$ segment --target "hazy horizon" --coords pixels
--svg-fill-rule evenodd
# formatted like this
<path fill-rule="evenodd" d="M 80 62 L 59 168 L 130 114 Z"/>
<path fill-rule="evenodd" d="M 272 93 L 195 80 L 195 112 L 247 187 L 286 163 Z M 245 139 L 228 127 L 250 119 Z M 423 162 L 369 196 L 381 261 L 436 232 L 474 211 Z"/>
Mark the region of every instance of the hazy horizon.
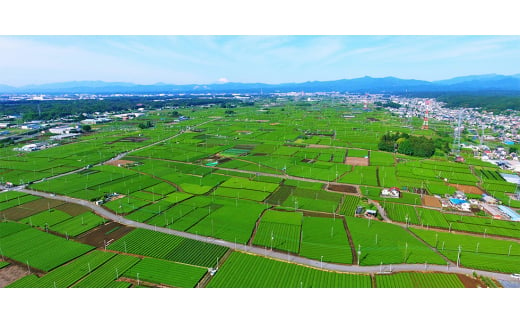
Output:
<path fill-rule="evenodd" d="M 0 84 L 18 87 L 22 86 L 77 81 L 125 82 L 145 85 L 163 83 L 180 85 L 191 84 L 211 84 L 229 82 L 278 84 L 350 79 L 368 76 L 376 78 L 385 77 L 434 81 L 463 76 L 489 74 L 514 75 L 520 73 L 516 60 L 520 55 L 520 36 L 514 36 L 0 36 Z"/>

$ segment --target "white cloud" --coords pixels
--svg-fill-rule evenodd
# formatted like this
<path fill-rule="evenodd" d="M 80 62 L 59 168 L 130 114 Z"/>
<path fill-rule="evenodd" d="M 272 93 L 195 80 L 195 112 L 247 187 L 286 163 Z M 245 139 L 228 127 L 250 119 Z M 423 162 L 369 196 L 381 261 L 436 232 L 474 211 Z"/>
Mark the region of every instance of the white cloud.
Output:
<path fill-rule="evenodd" d="M 228 83 L 229 81 L 227 78 L 223 77 L 219 78 L 217 81 L 220 83 Z"/>

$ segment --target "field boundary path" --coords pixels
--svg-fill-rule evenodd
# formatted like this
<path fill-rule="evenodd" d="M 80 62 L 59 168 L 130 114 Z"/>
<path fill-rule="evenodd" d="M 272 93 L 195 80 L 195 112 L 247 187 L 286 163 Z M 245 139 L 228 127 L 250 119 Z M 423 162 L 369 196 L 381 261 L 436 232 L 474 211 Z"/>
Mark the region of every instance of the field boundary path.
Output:
<path fill-rule="evenodd" d="M 271 250 L 265 248 L 250 246 L 213 238 L 170 229 L 162 227 L 158 227 L 143 223 L 130 220 L 120 216 L 116 215 L 110 211 L 92 202 L 71 197 L 58 195 L 21 188 L 16 190 L 24 193 L 81 205 L 89 208 L 102 217 L 127 226 L 136 228 L 140 228 L 200 241 L 227 247 L 233 250 L 237 250 L 256 255 L 269 257 L 275 259 L 313 267 L 318 269 L 321 268 L 332 271 L 352 273 L 372 274 L 408 271 L 420 272 L 427 271 L 472 275 L 475 271 L 478 275 L 484 275 L 499 280 L 516 281 L 509 274 L 485 271 L 475 269 L 459 267 L 449 263 L 445 265 L 419 264 L 400 264 L 368 266 L 361 266 L 320 262 L 320 260 L 314 260 L 279 251 Z"/>

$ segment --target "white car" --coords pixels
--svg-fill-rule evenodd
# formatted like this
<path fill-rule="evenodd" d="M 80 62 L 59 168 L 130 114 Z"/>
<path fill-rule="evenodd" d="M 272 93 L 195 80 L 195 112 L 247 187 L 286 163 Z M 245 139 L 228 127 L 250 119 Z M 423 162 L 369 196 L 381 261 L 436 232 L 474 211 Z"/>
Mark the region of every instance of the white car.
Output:
<path fill-rule="evenodd" d="M 510 275 L 512 276 L 511 277 L 518 279 L 520 279 L 520 274 L 518 273 L 514 273 Z"/>

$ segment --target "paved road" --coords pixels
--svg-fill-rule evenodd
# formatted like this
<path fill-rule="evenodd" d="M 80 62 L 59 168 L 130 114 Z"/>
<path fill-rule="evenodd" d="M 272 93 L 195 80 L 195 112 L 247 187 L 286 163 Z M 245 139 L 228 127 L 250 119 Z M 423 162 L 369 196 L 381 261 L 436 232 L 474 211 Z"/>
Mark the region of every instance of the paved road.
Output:
<path fill-rule="evenodd" d="M 106 209 L 92 202 L 66 196 L 56 195 L 27 189 L 19 187 L 18 191 L 34 195 L 81 205 L 89 208 L 102 217 L 127 226 L 132 227 L 146 229 L 196 240 L 223 246 L 257 255 L 265 256 L 294 263 L 341 272 L 360 273 L 382 273 L 409 271 L 430 271 L 465 274 L 471 275 L 475 272 L 480 275 L 484 275 L 496 279 L 512 281 L 517 281 L 508 274 L 477 270 L 465 268 L 458 268 L 453 264 L 447 263 L 447 265 L 415 264 L 382 265 L 378 266 L 364 266 L 337 264 L 323 262 L 302 257 L 291 254 L 259 247 L 251 246 L 198 235 L 156 226 L 130 220 L 117 215 Z"/>

